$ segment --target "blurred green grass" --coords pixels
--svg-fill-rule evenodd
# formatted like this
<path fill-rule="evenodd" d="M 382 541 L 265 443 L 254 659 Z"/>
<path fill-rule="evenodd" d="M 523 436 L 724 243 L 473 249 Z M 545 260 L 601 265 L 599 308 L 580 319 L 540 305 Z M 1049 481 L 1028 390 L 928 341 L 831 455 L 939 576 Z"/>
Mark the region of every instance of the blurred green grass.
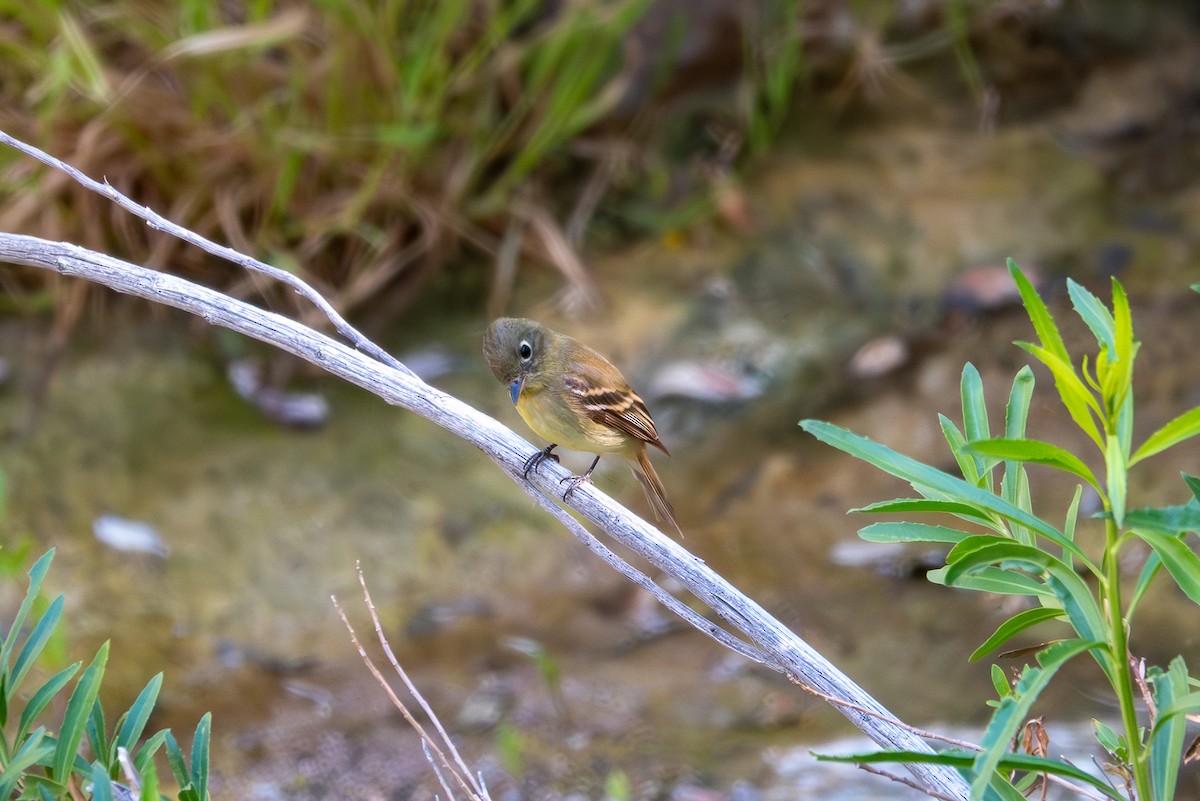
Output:
<path fill-rule="evenodd" d="M 599 209 L 618 237 L 674 229 L 721 212 L 718 196 L 747 153 L 762 153 L 775 141 L 812 70 L 811 45 L 852 80 L 856 42 L 890 24 L 890 4 L 774 0 L 730 5 L 666 0 L 285 0 L 58 2 L 0 1 L 0 125 L 196 232 L 305 276 L 345 313 L 367 306 L 394 313 L 419 297 L 424 281 L 450 262 L 472 253 L 496 274 L 478 281 L 501 307 L 519 260 L 557 267 L 580 303 L 593 302 L 595 291 L 577 257 Z M 0 189 L 11 201 L 0 209 L 0 228 L 69 241 L 200 278 L 241 296 L 270 291 L 237 271 L 158 234 L 60 176 L 9 153 L 0 153 Z M 667 102 L 695 36 L 693 12 L 705 4 L 711 14 L 741 14 L 731 29 L 735 63 L 716 78 L 721 94 L 700 114 Z M 54 277 L 0 275 L 5 308 L 29 311 L 56 307 Z M 967 53 L 964 1 L 951 3 L 955 53 Z M 648 39 L 641 27 L 655 12 L 660 33 Z M 835 32 L 857 18 L 866 25 L 840 37 Z"/>

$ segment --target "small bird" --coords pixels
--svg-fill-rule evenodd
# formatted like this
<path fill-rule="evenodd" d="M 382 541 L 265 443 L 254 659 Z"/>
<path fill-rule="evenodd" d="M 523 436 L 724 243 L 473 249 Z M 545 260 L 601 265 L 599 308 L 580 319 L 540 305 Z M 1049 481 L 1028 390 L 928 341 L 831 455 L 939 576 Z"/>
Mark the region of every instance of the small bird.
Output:
<path fill-rule="evenodd" d="M 597 455 L 584 475 L 570 477 L 564 501 L 579 484 L 588 481 L 602 454 L 615 453 L 624 457 L 639 480 L 658 519 L 665 517 L 682 536 L 664 487 L 648 457 L 647 446 L 653 446 L 669 454 L 643 401 L 630 387 L 620 371 L 598 352 L 570 337 L 523 318 L 499 318 L 490 325 L 484 337 L 483 352 L 490 370 L 508 389 L 512 401 L 529 428 L 552 443 L 524 463 L 525 477 L 548 458 L 558 459 L 552 452 L 558 446 Z"/>

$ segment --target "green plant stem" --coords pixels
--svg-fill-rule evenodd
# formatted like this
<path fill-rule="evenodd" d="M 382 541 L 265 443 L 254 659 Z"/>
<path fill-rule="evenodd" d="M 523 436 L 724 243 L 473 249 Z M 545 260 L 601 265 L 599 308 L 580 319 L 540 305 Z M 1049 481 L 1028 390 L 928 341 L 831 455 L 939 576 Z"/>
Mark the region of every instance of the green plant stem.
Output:
<path fill-rule="evenodd" d="M 1106 544 L 1104 600 L 1106 604 L 1111 630 L 1111 641 L 1115 675 L 1115 691 L 1119 700 L 1123 725 L 1128 746 L 1128 758 L 1133 774 L 1137 797 L 1149 801 L 1153 798 L 1148 768 L 1144 756 L 1135 704 L 1135 689 L 1128 651 L 1128 639 L 1121 601 L 1119 566 L 1119 532 L 1115 522 L 1110 515 L 1106 522 Z"/>

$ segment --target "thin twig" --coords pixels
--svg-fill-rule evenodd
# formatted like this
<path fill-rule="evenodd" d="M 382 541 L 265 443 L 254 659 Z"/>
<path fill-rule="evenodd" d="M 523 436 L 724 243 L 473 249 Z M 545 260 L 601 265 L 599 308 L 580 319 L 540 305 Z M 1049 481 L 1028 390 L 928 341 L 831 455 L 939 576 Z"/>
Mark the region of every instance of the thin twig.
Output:
<path fill-rule="evenodd" d="M 439 761 L 458 781 L 464 791 L 473 799 L 480 799 L 481 795 L 473 787 L 473 779 L 464 779 L 447 758 L 445 754 L 399 697 L 365 650 L 358 637 L 344 610 L 335 596 L 330 597 L 339 616 L 349 633 L 351 641 L 369 670 L 376 680 L 384 689 L 393 704 L 426 745 L 435 753 Z M 437 717 L 431 714 L 431 719 L 437 723 Z"/>
<path fill-rule="evenodd" d="M 800 680 L 795 675 L 784 673 L 788 679 L 803 690 L 833 705 L 846 709 L 850 709 L 865 715 L 882 719 L 893 725 L 900 727 L 922 738 L 939 741 L 968 750 L 983 751 L 982 747 L 975 743 L 950 737 L 918 728 L 890 716 L 885 716 L 877 711 L 835 696 L 822 692 Z"/>
<path fill-rule="evenodd" d="M 879 768 L 869 764 L 857 764 L 857 767 L 864 771 L 890 780 L 897 783 L 907 786 L 941 801 L 956 801 L 955 798 L 930 789 L 912 780 Z"/>
<path fill-rule="evenodd" d="M 471 771 L 461 756 L 456 746 L 442 725 L 438 717 L 410 679 L 407 673 L 400 665 L 383 630 L 382 625 L 365 580 L 360 562 L 356 567 L 359 582 L 363 592 L 363 597 L 376 631 L 377 637 L 392 667 L 433 724 L 458 767 L 455 774 L 461 782 L 470 784 L 475 794 L 488 800 L 487 790 L 481 787 L 475 787 Z"/>

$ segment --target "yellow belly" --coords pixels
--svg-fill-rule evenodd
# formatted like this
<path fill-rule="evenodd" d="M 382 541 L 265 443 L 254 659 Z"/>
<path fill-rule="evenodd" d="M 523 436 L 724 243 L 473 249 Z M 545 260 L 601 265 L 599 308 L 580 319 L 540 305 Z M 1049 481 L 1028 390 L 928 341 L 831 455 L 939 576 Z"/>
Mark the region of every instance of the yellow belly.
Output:
<path fill-rule="evenodd" d="M 629 435 L 608 426 L 595 422 L 569 405 L 569 401 L 555 396 L 552 391 L 532 392 L 524 391 L 516 404 L 517 411 L 529 427 L 540 437 L 567 449 L 597 454 L 606 453 L 628 453 L 636 450 L 638 442 Z"/>

